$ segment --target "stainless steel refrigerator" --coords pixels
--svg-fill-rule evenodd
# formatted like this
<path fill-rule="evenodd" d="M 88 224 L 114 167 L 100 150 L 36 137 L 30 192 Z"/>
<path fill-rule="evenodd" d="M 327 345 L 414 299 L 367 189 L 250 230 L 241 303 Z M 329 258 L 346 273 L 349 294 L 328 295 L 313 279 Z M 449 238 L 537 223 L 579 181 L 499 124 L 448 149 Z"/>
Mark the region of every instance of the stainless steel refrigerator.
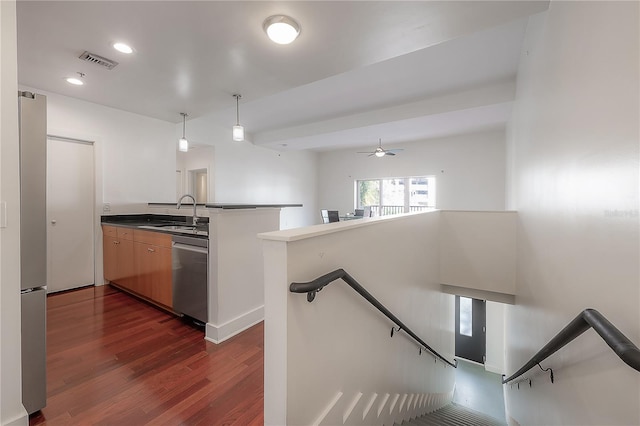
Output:
<path fill-rule="evenodd" d="M 30 415 L 46 406 L 46 217 L 46 158 L 47 136 L 46 96 L 19 91 L 20 155 L 20 202 L 21 300 L 22 364 L 22 403 Z"/>

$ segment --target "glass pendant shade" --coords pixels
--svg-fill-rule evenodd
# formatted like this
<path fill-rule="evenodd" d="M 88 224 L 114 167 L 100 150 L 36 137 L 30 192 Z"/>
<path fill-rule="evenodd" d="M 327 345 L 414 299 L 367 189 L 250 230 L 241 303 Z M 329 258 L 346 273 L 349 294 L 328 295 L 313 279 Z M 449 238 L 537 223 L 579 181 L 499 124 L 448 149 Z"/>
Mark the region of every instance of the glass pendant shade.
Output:
<path fill-rule="evenodd" d="M 232 133 L 234 142 L 235 141 L 244 141 L 244 127 L 240 125 L 234 125 L 233 128 Z"/>
<path fill-rule="evenodd" d="M 179 140 L 178 150 L 182 152 L 188 152 L 188 140 L 184 137 L 180 139 Z"/>

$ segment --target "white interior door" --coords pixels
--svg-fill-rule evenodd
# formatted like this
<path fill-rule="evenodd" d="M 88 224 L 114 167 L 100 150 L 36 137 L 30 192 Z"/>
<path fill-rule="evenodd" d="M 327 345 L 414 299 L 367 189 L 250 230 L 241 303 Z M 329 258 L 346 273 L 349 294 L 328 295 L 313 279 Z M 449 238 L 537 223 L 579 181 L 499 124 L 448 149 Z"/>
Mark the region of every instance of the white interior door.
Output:
<path fill-rule="evenodd" d="M 47 144 L 47 217 L 48 221 L 47 234 L 48 281 L 47 287 L 49 293 L 94 284 L 94 151 L 93 143 L 57 138 L 49 138 Z"/>

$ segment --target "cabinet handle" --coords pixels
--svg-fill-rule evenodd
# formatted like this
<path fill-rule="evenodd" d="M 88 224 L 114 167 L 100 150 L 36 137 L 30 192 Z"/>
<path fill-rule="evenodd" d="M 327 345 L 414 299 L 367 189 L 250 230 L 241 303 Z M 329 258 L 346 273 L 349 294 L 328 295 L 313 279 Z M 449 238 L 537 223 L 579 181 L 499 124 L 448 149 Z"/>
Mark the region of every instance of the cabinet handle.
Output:
<path fill-rule="evenodd" d="M 118 241 L 113 241 L 114 244 L 120 244 L 120 242 Z"/>
<path fill-rule="evenodd" d="M 151 252 L 155 252 L 155 250 L 151 248 L 148 248 L 148 251 Z"/>

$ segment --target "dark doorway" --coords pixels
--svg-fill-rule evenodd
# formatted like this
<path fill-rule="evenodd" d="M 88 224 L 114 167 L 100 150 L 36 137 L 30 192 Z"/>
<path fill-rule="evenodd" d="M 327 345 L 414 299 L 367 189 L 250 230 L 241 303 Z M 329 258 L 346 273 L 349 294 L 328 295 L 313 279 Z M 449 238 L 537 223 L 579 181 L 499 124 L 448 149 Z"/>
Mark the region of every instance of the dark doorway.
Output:
<path fill-rule="evenodd" d="M 484 360 L 486 344 L 485 336 L 486 316 L 486 312 L 485 301 L 466 297 L 456 296 L 455 301 L 455 355 L 478 363 L 484 364 Z"/>

